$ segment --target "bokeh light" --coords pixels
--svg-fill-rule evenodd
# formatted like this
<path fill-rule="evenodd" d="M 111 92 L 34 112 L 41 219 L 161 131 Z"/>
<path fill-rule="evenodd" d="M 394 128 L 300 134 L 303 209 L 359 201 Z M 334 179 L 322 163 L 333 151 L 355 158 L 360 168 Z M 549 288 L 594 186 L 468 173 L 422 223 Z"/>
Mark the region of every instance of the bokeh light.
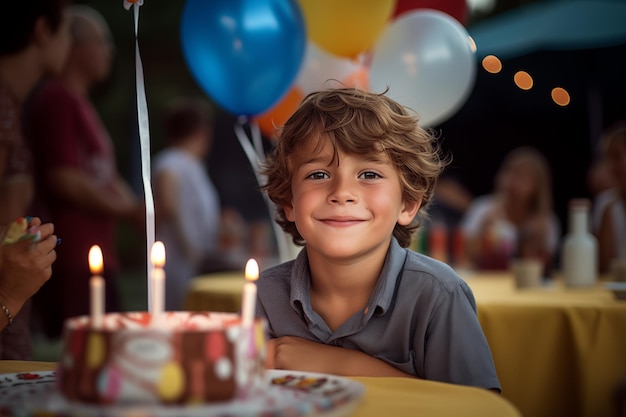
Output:
<path fill-rule="evenodd" d="M 527 72 L 523 71 L 519 71 L 515 73 L 514 77 L 514 81 L 515 83 L 520 89 L 525 90 L 530 90 L 533 86 L 533 78 Z"/>
<path fill-rule="evenodd" d="M 557 104 L 561 106 L 567 106 L 570 102 L 570 96 L 568 92 L 564 88 L 558 87 L 556 87 L 552 89 L 551 94 L 552 100 Z"/>
<path fill-rule="evenodd" d="M 494 55 L 488 55 L 483 58 L 482 63 L 483 68 L 488 72 L 493 74 L 498 73 L 502 70 L 502 64 L 499 58 L 498 58 Z"/>

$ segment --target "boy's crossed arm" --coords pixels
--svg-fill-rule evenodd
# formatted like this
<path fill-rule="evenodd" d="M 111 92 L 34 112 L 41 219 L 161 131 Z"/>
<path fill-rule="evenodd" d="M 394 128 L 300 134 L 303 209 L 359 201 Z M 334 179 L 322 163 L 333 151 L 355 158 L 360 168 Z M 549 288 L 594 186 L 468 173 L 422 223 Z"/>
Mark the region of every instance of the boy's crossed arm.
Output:
<path fill-rule="evenodd" d="M 268 340 L 267 347 L 266 367 L 272 369 L 283 369 L 313 372 L 327 373 L 345 376 L 366 376 L 415 377 L 405 373 L 381 360 L 362 352 L 351 349 L 327 345 L 292 336 L 287 336 Z"/>

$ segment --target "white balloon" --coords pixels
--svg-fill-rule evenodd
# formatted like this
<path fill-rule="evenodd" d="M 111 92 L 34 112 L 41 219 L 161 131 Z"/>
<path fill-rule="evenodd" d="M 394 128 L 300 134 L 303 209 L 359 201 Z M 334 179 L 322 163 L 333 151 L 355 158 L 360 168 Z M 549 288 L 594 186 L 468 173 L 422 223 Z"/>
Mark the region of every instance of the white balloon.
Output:
<path fill-rule="evenodd" d="M 447 14 L 436 10 L 421 9 L 403 14 L 388 25 L 375 44 L 372 51 L 372 62 L 370 70 L 370 91 L 382 92 L 389 86 L 388 96 L 405 106 L 412 109 L 420 115 L 421 126 L 433 126 L 452 116 L 464 103 L 474 86 L 476 74 L 476 66 L 475 49 L 465 28 L 456 20 Z"/>
<path fill-rule="evenodd" d="M 358 61 L 353 60 L 337 56 L 326 52 L 312 42 L 308 41 L 307 47 L 303 63 L 295 83 L 305 95 L 312 92 L 327 88 L 337 88 L 342 86 L 343 81 L 361 67 Z"/>

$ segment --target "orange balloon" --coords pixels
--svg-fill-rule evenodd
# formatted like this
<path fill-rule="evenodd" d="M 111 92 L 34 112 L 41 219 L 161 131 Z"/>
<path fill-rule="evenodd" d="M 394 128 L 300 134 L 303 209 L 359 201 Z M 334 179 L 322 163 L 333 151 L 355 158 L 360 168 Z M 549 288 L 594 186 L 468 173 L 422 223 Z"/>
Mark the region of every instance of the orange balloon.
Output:
<path fill-rule="evenodd" d="M 292 87 L 284 97 L 274 106 L 264 113 L 260 114 L 254 119 L 258 125 L 263 135 L 269 138 L 276 138 L 276 129 L 284 124 L 291 115 L 293 114 L 304 97 L 302 91 L 297 87 Z"/>

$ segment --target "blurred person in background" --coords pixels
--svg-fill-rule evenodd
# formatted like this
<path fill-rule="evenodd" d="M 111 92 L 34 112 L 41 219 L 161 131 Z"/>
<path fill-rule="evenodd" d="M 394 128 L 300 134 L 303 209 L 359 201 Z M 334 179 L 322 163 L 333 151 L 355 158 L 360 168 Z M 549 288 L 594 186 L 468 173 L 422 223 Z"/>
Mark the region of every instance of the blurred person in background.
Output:
<path fill-rule="evenodd" d="M 472 203 L 466 213 L 462 224 L 467 240 L 468 255 L 475 268 L 489 270 L 503 270 L 508 269 L 511 257 L 530 258 L 537 258 L 544 263 L 544 276 L 549 275 L 558 247 L 560 235 L 560 226 L 556 215 L 553 210 L 550 166 L 542 153 L 532 147 L 520 147 L 514 149 L 507 154 L 495 176 L 495 188 L 492 194 L 478 197 Z"/>
<path fill-rule="evenodd" d="M 165 307 L 169 311 L 182 309 L 189 282 L 195 275 L 212 270 L 228 269 L 220 252 L 220 201 L 219 196 L 208 174 L 204 161 L 211 149 L 213 124 L 211 109 L 206 102 L 199 99 L 179 99 L 171 104 L 167 110 L 164 120 L 164 134 L 167 145 L 154 159 L 153 170 L 156 222 L 156 239 L 164 242 L 167 255 L 165 267 L 166 277 L 166 294 Z"/>
<path fill-rule="evenodd" d="M 440 219 L 451 230 L 457 227 L 461 222 L 467 210 L 471 205 L 473 198 L 472 194 L 457 176 L 444 172 L 437 182 L 433 201 L 431 204 L 431 213 L 429 214 L 431 219 Z"/>
<path fill-rule="evenodd" d="M 612 188 L 614 184 L 610 173 L 605 162 L 604 156 L 600 151 L 599 155 L 595 156 L 587 172 L 587 178 L 586 176 L 588 190 L 593 200 L 603 192 Z"/>
<path fill-rule="evenodd" d="M 448 263 L 456 269 L 464 269 L 468 268 L 467 261 L 465 236 L 461 224 L 465 214 L 473 200 L 473 196 L 463 183 L 460 176 L 445 170 L 438 180 L 434 191 L 434 195 L 429 210 L 429 216 L 424 225 L 417 233 L 414 249 L 444 262 Z"/>
<path fill-rule="evenodd" d="M 25 214 L 30 207 L 34 190 L 32 174 L 32 155 L 24 138 L 21 124 L 22 108 L 37 83 L 45 76 L 59 72 L 64 64 L 70 44 L 66 6 L 67 0 L 46 1 L 40 0 L 28 2 L 5 2 L 0 19 L 0 95 L 0 202 L 0 224 L 6 224 Z"/>
<path fill-rule="evenodd" d="M 68 27 L 67 0 L 35 0 L 27 2 L 15 1 L 4 2 L 0 18 L 0 224 L 5 225 L 20 217 L 26 216 L 30 209 L 34 192 L 33 167 L 31 151 L 24 138 L 21 120 L 23 107 L 35 86 L 43 77 L 60 71 L 66 59 L 70 43 Z M 31 359 L 32 353 L 30 327 L 30 300 L 24 299 L 17 315 L 17 306 L 12 313 L 14 318 L 12 325 L 4 329 L 0 335 L 0 359 Z M 18 256 L 19 252 L 7 249 L 10 252 Z"/>
<path fill-rule="evenodd" d="M 90 99 L 89 94 L 91 88 L 108 77 L 111 66 L 113 49 L 110 31 L 102 16 L 95 10 L 87 6 L 75 5 L 70 7 L 70 28 L 72 44 L 67 62 L 60 76 L 42 84 L 32 98 L 26 117 L 28 124 L 27 134 L 33 145 L 36 171 L 38 206 L 44 219 L 54 223 L 58 234 L 63 237 L 63 248 L 59 251 L 52 277 L 34 297 L 34 305 L 40 316 L 42 329 L 48 338 L 60 337 L 64 319 L 89 313 L 89 277 L 88 253 L 91 245 L 99 245 L 103 252 L 106 289 L 106 310 L 111 311 L 119 310 L 119 299 L 117 277 L 120 268 L 116 244 L 117 221 L 127 220 L 142 230 L 146 207 L 132 191 L 117 169 L 113 145 L 108 133 Z"/>
<path fill-rule="evenodd" d="M 599 266 L 601 272 L 607 272 L 613 259 L 626 259 L 626 121 L 621 121 L 607 129 L 601 140 L 606 167 L 612 180 L 613 186 L 597 195 L 594 201 L 594 231 L 598 240 L 599 254 Z"/>

